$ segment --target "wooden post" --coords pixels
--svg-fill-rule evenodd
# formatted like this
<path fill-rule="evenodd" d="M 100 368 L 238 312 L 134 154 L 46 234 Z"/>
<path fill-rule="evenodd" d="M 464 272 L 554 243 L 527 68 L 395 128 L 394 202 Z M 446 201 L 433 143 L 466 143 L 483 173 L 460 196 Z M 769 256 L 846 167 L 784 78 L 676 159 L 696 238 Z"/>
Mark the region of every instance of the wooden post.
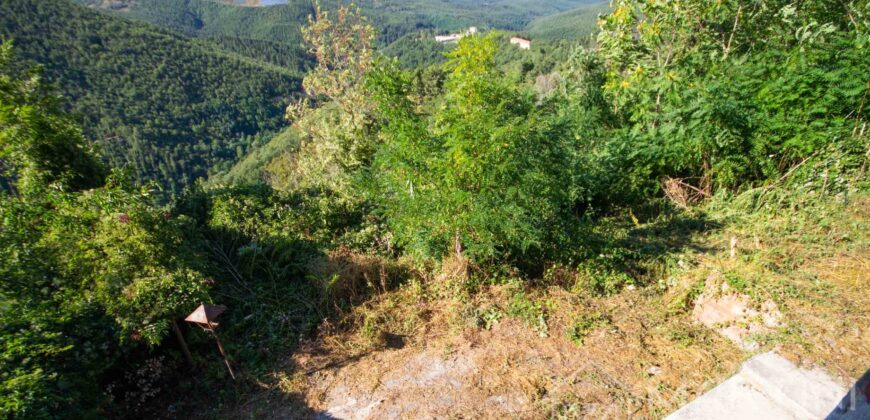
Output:
<path fill-rule="evenodd" d="M 209 330 L 215 338 L 220 352 L 223 358 L 229 372 L 233 380 L 236 380 L 236 378 L 221 342 L 212 325 L 210 321 L 208 324 Z"/>
<path fill-rule="evenodd" d="M 211 322 L 227 309 L 224 305 L 206 305 L 201 302 L 199 307 L 186 317 L 185 321 L 196 324 L 204 330 L 209 331 L 214 337 L 217 343 L 218 348 L 232 379 L 236 380 L 235 374 L 233 370 L 224 348 L 215 330 L 216 325 L 218 324 Z M 180 334 L 180 330 L 176 328 L 176 332 L 179 334 L 179 338 L 183 341 Z M 185 344 L 185 351 L 187 351 Z"/>
<path fill-rule="evenodd" d="M 184 354 L 190 366 L 193 366 L 193 361 L 192 356 L 187 345 L 183 335 L 176 321 L 173 319 L 171 323 L 172 328 L 178 340 Z"/>

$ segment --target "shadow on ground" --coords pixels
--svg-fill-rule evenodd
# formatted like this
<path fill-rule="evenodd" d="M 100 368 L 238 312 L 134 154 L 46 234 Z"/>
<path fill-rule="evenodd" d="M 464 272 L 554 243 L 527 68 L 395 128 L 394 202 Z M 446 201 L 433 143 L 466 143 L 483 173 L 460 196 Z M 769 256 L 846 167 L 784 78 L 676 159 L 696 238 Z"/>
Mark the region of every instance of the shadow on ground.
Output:
<path fill-rule="evenodd" d="M 627 274 L 633 278 L 637 285 L 642 285 L 659 278 L 671 268 L 672 256 L 691 251 L 700 253 L 716 251 L 712 247 L 703 245 L 697 240 L 699 235 L 720 229 L 722 224 L 709 218 L 703 214 L 671 213 L 664 212 L 655 219 L 643 222 L 624 218 L 617 220 L 606 220 L 599 223 L 597 228 L 587 236 L 587 254 L 583 260 L 583 264 L 608 271 Z"/>
<path fill-rule="evenodd" d="M 853 386 L 842 399 L 838 405 L 826 418 L 826 420 L 861 420 L 870 419 L 870 370 L 868 370 Z"/>

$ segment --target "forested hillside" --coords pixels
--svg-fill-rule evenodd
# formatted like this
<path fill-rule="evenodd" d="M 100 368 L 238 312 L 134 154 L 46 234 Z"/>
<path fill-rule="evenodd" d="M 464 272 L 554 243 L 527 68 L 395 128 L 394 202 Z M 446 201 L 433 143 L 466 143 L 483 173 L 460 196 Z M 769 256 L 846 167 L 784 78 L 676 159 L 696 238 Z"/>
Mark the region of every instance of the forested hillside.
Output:
<path fill-rule="evenodd" d="M 85 5 L 116 12 L 116 16 L 143 21 L 190 36 L 207 37 L 226 37 L 277 42 L 301 48 L 299 29 L 307 20 L 313 10 L 311 1 L 293 0 L 289 4 L 273 7 L 241 7 L 224 4 L 209 0 L 158 0 L 136 1 L 125 0 L 107 3 L 100 0 L 75 0 Z M 119 9 L 117 5 L 125 6 Z"/>
<path fill-rule="evenodd" d="M 299 29 L 311 12 L 311 2 L 307 0 L 290 0 L 285 4 L 266 7 L 246 7 L 232 6 L 210 0 L 149 0 L 141 1 L 121 0 L 107 3 L 100 0 L 76 0 L 86 5 L 103 6 L 121 16 L 145 21 L 192 36 L 223 37 L 264 40 L 281 43 L 296 47 L 300 44 Z M 528 0 L 501 0 L 486 2 L 463 0 L 435 1 L 416 0 L 362 0 L 356 2 L 378 30 L 378 37 L 380 45 L 387 45 L 410 33 L 425 29 L 440 31 L 454 31 L 474 26 L 512 30 L 523 30 L 529 22 L 537 18 L 572 9 L 580 5 L 601 3 L 599 0 L 562 0 L 545 2 Z M 325 8 L 333 8 L 339 3 L 334 0 L 321 2 Z"/>
<path fill-rule="evenodd" d="M 472 0 L 429 1 L 423 0 L 391 0 L 387 1 L 366 0 L 359 2 L 367 16 L 370 16 L 375 26 L 385 32 L 384 40 L 390 43 L 400 36 L 418 29 L 433 29 L 441 31 L 452 31 L 463 30 L 470 26 L 517 31 L 524 29 L 528 23 L 538 17 L 549 15 L 574 8 L 580 5 L 599 2 L 596 0 L 566 0 L 546 1 L 524 0 L 498 0 L 483 2 Z M 405 22 L 396 22 L 395 16 L 404 17 Z"/>
<path fill-rule="evenodd" d="M 293 70 L 303 71 L 311 63 L 301 43 L 299 28 L 313 11 L 311 1 L 294 1 L 280 7 L 240 7 L 208 0 L 159 0 L 133 1 L 125 0 L 106 2 L 99 0 L 75 0 L 84 5 L 111 13 L 116 17 L 149 23 L 188 37 L 196 37 L 210 40 L 226 50 Z"/>
<path fill-rule="evenodd" d="M 599 15 L 606 14 L 609 9 L 608 3 L 600 3 L 586 5 L 567 11 L 538 18 L 530 22 L 526 30 L 535 40 L 566 40 L 579 39 L 592 36 L 597 28 L 597 19 Z"/>
<path fill-rule="evenodd" d="M 446 53 L 454 48 L 455 45 L 436 42 L 434 38 L 438 33 L 434 30 L 426 30 L 408 34 L 401 37 L 379 51 L 385 56 L 392 58 L 394 57 L 399 59 L 403 66 L 407 68 L 424 68 L 434 64 L 440 64 L 446 61 Z"/>
<path fill-rule="evenodd" d="M 281 101 L 297 90 L 293 76 L 310 67 L 310 59 L 301 43 L 300 29 L 314 9 L 309 1 L 293 1 L 273 7 L 238 7 L 205 0 L 155 0 L 135 2 L 78 1 L 94 10 L 90 12 L 57 0 L 42 2 L 28 1 L 7 5 L 3 35 L 16 40 L 20 56 L 46 66 L 48 76 L 69 99 L 71 109 L 82 117 L 88 135 L 104 144 L 104 153 L 113 165 L 131 161 L 138 180 L 156 180 L 174 195 L 199 176 L 226 171 L 231 163 L 243 155 L 255 134 L 261 138 L 280 127 Z M 507 1 L 484 8 L 474 3 L 362 2 L 364 12 L 378 28 L 378 40 L 387 56 L 398 56 L 409 66 L 424 66 L 443 61 L 445 46 L 432 43 L 427 39 L 439 31 L 477 25 L 519 29 L 536 17 L 575 6 L 583 1 L 537 4 Z M 134 22 L 147 22 L 181 35 L 164 32 Z M 184 66 L 159 66 L 155 62 L 184 62 Z M 212 102 L 217 98 L 226 99 L 219 107 Z M 232 81 L 216 87 L 217 80 Z M 44 32 L 50 25 L 61 29 Z M 74 21 L 86 22 L 84 26 L 70 24 Z M 123 24 L 118 18 L 134 21 Z M 420 28 L 433 28 L 421 33 Z"/>
<path fill-rule="evenodd" d="M 115 18 L 64 0 L 0 1 L 0 36 L 13 40 L 18 63 L 37 63 L 44 66 L 46 79 L 54 83 L 65 97 L 66 106 L 76 115 L 88 138 L 102 145 L 102 153 L 110 164 L 117 167 L 129 162 L 138 181 L 157 180 L 170 196 L 179 193 L 182 187 L 207 174 L 211 168 L 234 160 L 245 152 L 252 135 L 275 130 L 284 125 L 282 114 L 292 94 L 298 90 L 300 77 L 294 71 L 260 63 L 225 51 L 209 43 L 188 39 L 145 24 Z M 236 45 L 235 50 L 245 50 L 249 47 L 237 40 L 227 40 L 222 45 Z M 264 49 L 280 56 L 288 53 L 284 48 Z"/>
<path fill-rule="evenodd" d="M 0 0 L 2 40 L 0 62 L 0 418 L 354 418 L 490 418 L 663 417 L 722 381 L 754 353 L 776 349 L 794 360 L 817 364 L 851 385 L 870 365 L 867 276 L 870 265 L 870 80 L 870 3 L 863 1 L 719 0 L 616 0 L 598 22 L 594 44 L 564 40 L 536 43 L 526 51 L 508 43 L 513 33 L 485 28 L 494 22 L 519 31 L 542 10 L 573 9 L 575 1 L 493 0 L 480 9 L 473 0 L 364 2 L 399 23 L 379 39 L 368 9 L 323 2 L 297 37 L 313 57 L 305 75 L 249 58 L 266 52 L 283 64 L 284 40 L 244 38 L 241 26 L 191 38 L 151 24 L 117 17 L 134 9 L 104 12 L 63 0 Z M 434 61 L 435 47 L 419 52 L 411 64 L 377 54 L 389 37 L 471 24 L 488 19 L 478 32 L 445 49 L 444 63 Z M 697 309 L 720 298 L 739 305 L 732 318 L 705 323 Z M 184 318 L 202 304 L 222 305 L 218 324 L 193 325 Z M 239 164 L 202 184 L 191 181 L 239 158 Z M 148 178 L 171 186 L 160 197 Z"/>

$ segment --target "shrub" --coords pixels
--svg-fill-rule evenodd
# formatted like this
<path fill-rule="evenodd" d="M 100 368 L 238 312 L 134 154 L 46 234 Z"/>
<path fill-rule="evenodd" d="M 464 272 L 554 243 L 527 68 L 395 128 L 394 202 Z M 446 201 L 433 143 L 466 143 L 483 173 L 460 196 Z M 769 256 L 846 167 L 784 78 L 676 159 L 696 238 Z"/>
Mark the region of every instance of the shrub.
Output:
<path fill-rule="evenodd" d="M 444 102 L 435 105 L 431 114 L 419 113 L 409 98 L 411 75 L 397 69 L 394 64 L 386 63 L 371 75 L 370 82 L 383 116 L 382 144 L 375 155 L 369 180 L 373 188 L 373 198 L 398 242 L 416 255 L 437 258 L 454 252 L 466 255 L 477 262 L 520 260 L 551 252 L 551 239 L 564 227 L 576 193 L 573 181 L 576 166 L 575 149 L 566 136 L 567 122 L 548 105 L 538 105 L 533 90 L 509 83 L 494 67 L 495 37 L 465 37 L 450 57 Z"/>

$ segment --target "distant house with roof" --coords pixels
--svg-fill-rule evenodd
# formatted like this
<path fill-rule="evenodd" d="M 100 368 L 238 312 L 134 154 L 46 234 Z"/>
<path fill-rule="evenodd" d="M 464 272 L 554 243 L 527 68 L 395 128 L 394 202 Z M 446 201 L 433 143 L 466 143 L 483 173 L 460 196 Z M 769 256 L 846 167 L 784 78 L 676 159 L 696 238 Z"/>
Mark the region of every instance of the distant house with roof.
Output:
<path fill-rule="evenodd" d="M 525 49 L 527 50 L 531 48 L 531 41 L 527 39 L 518 37 L 513 37 L 510 41 L 511 44 L 516 45 L 521 49 Z"/>
<path fill-rule="evenodd" d="M 462 38 L 464 36 L 460 34 L 449 34 L 451 35 L 447 35 L 435 36 L 435 38 L 436 42 L 443 43 L 455 42 Z"/>
<path fill-rule="evenodd" d="M 457 42 L 464 37 L 476 34 L 478 31 L 478 27 L 471 27 L 463 33 L 456 33 L 447 35 L 435 36 L 435 41 L 440 43 L 444 43 Z"/>

